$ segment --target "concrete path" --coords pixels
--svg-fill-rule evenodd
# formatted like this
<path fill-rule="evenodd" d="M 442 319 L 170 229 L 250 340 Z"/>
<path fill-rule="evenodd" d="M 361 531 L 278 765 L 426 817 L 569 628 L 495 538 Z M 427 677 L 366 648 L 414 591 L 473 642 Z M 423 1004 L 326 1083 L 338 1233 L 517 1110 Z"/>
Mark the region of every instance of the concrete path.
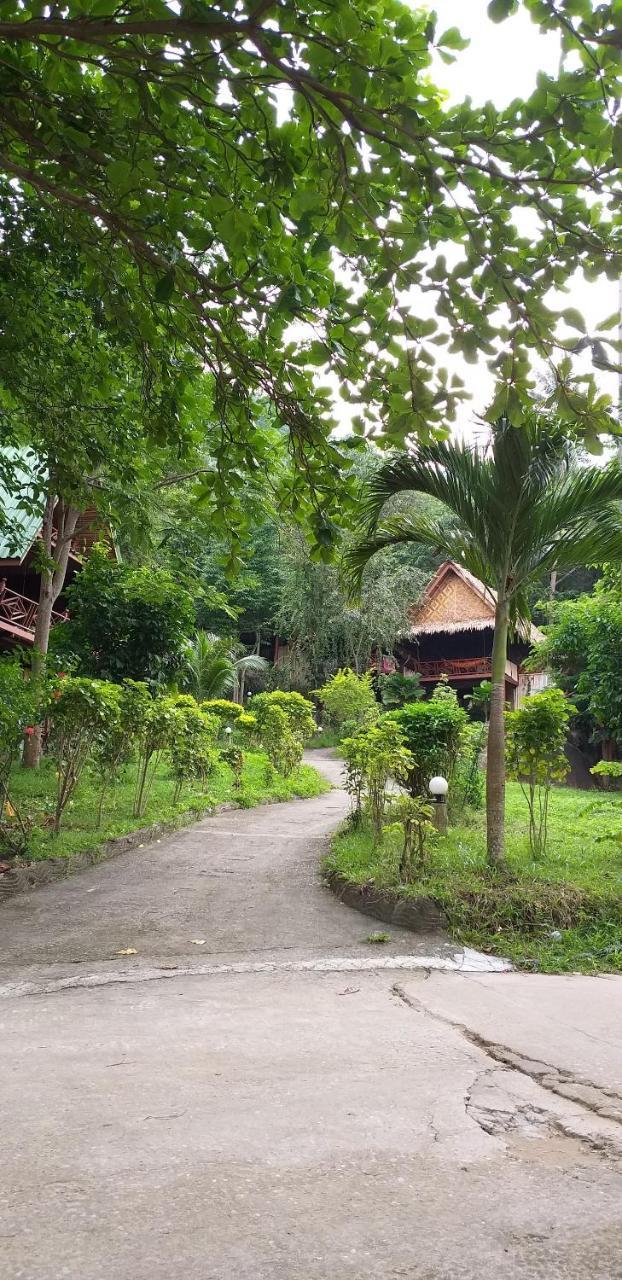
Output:
<path fill-rule="evenodd" d="M 418 971 L 388 967 L 427 955 L 437 963 L 454 951 L 441 940 L 394 936 L 392 947 L 370 956 L 369 921 L 340 906 L 317 882 L 316 862 L 327 832 L 344 811 L 344 797 L 337 792 L 318 800 L 222 816 L 151 849 L 128 855 L 75 879 L 10 903 L 0 910 L 6 965 L 0 984 L 0 1070 L 2 1106 L 0 1181 L 0 1280 L 373 1280 L 621 1280 L 622 1261 L 622 980 Z M 194 938 L 206 941 L 199 961 L 208 972 L 196 973 Z M 132 945 L 138 956 L 120 959 L 115 951 Z"/>

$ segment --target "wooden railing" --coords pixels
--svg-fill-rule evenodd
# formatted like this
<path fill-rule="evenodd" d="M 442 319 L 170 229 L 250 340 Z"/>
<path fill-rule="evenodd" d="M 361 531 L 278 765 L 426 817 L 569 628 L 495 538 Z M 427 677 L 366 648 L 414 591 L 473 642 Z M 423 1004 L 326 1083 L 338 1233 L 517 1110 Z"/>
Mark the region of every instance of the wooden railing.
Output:
<path fill-rule="evenodd" d="M 423 681 L 430 680 L 438 680 L 444 673 L 451 679 L 486 679 L 491 677 L 492 673 L 491 658 L 486 656 L 464 659 L 443 659 L 414 661 L 409 664 L 407 673 L 418 673 Z M 506 677 L 515 682 L 519 679 L 517 665 L 507 660 L 506 665 Z"/>
<path fill-rule="evenodd" d="M 0 581 L 0 622 L 5 630 L 7 622 L 19 632 L 27 632 L 33 639 L 39 603 L 7 587 L 4 583 Z M 66 621 L 68 617 L 67 612 L 53 611 L 52 616 L 52 623 Z"/>

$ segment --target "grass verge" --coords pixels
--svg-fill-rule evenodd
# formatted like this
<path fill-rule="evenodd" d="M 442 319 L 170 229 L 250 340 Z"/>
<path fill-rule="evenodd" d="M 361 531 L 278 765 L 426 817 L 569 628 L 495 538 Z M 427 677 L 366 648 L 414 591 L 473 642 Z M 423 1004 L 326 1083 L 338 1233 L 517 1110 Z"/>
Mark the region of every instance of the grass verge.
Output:
<path fill-rule="evenodd" d="M 172 803 L 175 784 L 166 762 L 159 764 L 143 817 L 132 817 L 136 771 L 131 764 L 108 797 L 100 827 L 95 826 L 99 791 L 94 779 L 85 772 L 65 815 L 61 831 L 56 837 L 47 824 L 52 811 L 56 782 L 53 762 L 45 759 L 38 771 L 17 769 L 12 781 L 11 794 L 33 823 L 26 860 L 31 861 L 54 857 L 71 857 L 83 852 L 95 850 L 106 841 L 157 822 L 172 822 L 189 813 L 199 817 L 221 803 L 233 801 L 241 807 L 250 808 L 265 802 L 314 797 L 330 790 L 330 784 L 311 766 L 302 764 L 286 778 L 267 771 L 267 757 L 260 752 L 248 752 L 245 757 L 240 790 L 235 790 L 231 769 L 221 763 L 208 779 L 205 791 L 197 785 L 185 786 L 177 803 Z"/>
<path fill-rule="evenodd" d="M 400 847 L 400 833 L 388 833 L 380 847 L 374 849 L 371 834 L 366 828 L 354 832 L 344 827 L 336 836 L 325 865 L 355 883 L 371 882 L 405 896 L 425 895 L 434 899 L 444 910 L 454 939 L 484 951 L 508 957 L 518 967 L 545 972 L 622 972 L 622 810 L 619 797 L 558 788 L 552 796 L 549 846 L 545 859 L 534 863 L 529 853 L 526 805 L 518 783 L 509 783 L 507 790 L 507 876 L 494 875 L 486 865 L 483 813 L 472 813 L 430 845 L 425 868 L 413 883 L 400 885 L 397 872 Z"/>

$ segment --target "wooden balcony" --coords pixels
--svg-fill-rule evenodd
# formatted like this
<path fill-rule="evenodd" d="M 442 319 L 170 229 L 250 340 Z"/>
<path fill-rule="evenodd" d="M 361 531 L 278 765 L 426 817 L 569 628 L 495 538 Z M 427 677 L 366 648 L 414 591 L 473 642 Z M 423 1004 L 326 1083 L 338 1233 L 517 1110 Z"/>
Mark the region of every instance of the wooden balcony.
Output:
<path fill-rule="evenodd" d="M 22 641 L 32 644 L 34 640 L 34 633 L 38 608 L 38 602 L 27 597 L 7 587 L 4 582 L 0 581 L 0 631 Z M 67 612 L 54 611 L 52 615 L 52 623 L 66 621 L 68 617 Z"/>
<path fill-rule="evenodd" d="M 491 678 L 492 672 L 491 657 L 482 656 L 477 658 L 459 659 L 438 659 L 427 661 L 412 661 L 405 670 L 405 674 L 419 673 L 422 683 L 438 681 L 442 675 L 447 675 L 450 681 L 475 682 Z M 506 680 L 513 685 L 518 685 L 518 666 L 508 660 L 506 664 Z"/>

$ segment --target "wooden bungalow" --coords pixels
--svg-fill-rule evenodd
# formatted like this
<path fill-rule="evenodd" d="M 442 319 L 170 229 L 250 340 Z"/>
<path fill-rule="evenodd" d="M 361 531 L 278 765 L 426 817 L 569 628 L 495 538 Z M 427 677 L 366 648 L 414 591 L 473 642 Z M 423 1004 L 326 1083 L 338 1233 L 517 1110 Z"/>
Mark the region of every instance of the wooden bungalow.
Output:
<path fill-rule="evenodd" d="M 15 496 L 8 494 L 0 485 L 0 503 L 5 519 L 5 532 L 0 533 L 0 650 L 33 645 L 40 586 L 40 574 L 37 565 L 37 550 L 41 540 L 42 528 L 42 512 L 34 502 L 32 512 L 23 510 Z M 115 554 L 109 529 L 103 526 L 101 518 L 94 507 L 89 507 L 80 515 L 72 541 L 67 570 L 65 586 L 70 584 L 95 542 L 106 536 L 111 542 L 111 554 Z M 68 616 L 62 594 L 53 615 L 53 622 L 65 621 Z M 25 489 L 28 483 L 28 463 L 19 459 L 19 469 L 23 472 Z"/>
<path fill-rule="evenodd" d="M 420 603 L 411 609 L 409 616 L 410 626 L 401 636 L 396 646 L 396 667 L 405 674 L 419 673 L 422 685 L 434 685 L 444 673 L 461 696 L 469 693 L 483 680 L 490 679 L 495 609 L 495 595 L 489 588 L 455 562 L 445 561 L 432 578 Z M 506 701 L 514 708 L 528 694 L 546 686 L 548 679 L 546 673 L 527 674 L 522 665 L 533 644 L 544 636 L 530 623 L 524 635 L 510 640 L 506 664 Z"/>

